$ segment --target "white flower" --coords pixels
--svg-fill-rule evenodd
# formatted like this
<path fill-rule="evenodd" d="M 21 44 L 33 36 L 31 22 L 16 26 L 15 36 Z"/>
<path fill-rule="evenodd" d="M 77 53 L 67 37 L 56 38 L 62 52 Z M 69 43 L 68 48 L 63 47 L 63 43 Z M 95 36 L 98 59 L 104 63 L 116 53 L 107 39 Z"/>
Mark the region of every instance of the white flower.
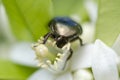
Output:
<path fill-rule="evenodd" d="M 80 47 L 80 49 L 79 49 L 75 52 L 74 53 L 71 59 L 68 61 L 66 59 L 63 61 L 64 65 L 63 64 L 61 65 L 62 64 L 57 64 L 57 62 L 56 61 L 56 66 L 61 67 L 59 68 L 53 67 L 45 67 L 46 69 L 42 69 L 41 69 L 36 72 L 31 76 L 27 79 L 30 80 L 95 80 L 93 79 L 98 80 L 118 80 L 119 76 L 118 78 L 117 60 L 117 56 L 115 52 L 110 48 L 104 44 L 104 43 L 99 40 L 96 40 L 94 44 L 91 44 Z M 49 69 L 49 68 L 53 70 L 55 69 L 53 68 L 58 69 L 58 73 L 52 72 L 48 70 L 46 70 Z M 67 69 L 65 70 L 61 71 L 63 68 L 63 66 L 67 66 Z M 90 68 L 92 69 L 93 73 L 92 73 L 87 69 Z M 65 50 L 63 50 L 63 54 L 69 53 L 68 52 L 68 50 L 64 53 Z M 45 45 L 43 46 L 43 48 L 47 46 Z M 68 65 L 66 65 L 66 63 L 67 61 L 68 63 Z M 48 57 L 46 58 L 50 59 L 50 57 Z M 46 53 L 46 49 L 44 49 L 45 51 Z M 37 45 L 36 48 L 38 45 L 37 43 Z M 52 65 L 51 63 L 50 65 Z M 59 71 L 60 69 L 60 73 Z M 94 75 L 94 79 L 93 77 Z M 39 45 L 40 47 L 40 44 Z"/>
<path fill-rule="evenodd" d="M 55 66 L 48 68 L 44 68 L 40 69 L 31 75 L 28 79 L 29 80 L 95 80 L 118 80 L 119 76 L 118 75 L 118 69 L 120 65 L 119 61 L 120 62 L 118 57 L 119 56 L 120 40 L 120 35 L 111 49 L 110 47 L 109 47 L 105 45 L 102 41 L 98 40 L 95 41 L 95 43 L 86 45 L 80 47 L 72 45 L 71 46 L 74 46 L 75 50 L 70 60 L 68 61 L 67 62 L 67 66 L 65 60 L 63 60 L 63 63 L 61 67 L 61 64 L 57 64 L 58 68 L 55 68 Z M 13 61 L 20 64 L 28 65 L 28 66 L 30 65 L 35 67 L 37 62 L 36 62 L 35 58 L 35 54 L 30 48 L 30 44 L 23 43 L 16 46 L 12 49 L 11 54 L 15 54 L 18 53 L 16 56 L 11 55 Z M 68 49 L 64 48 L 66 49 L 61 52 L 66 53 L 67 56 L 68 55 L 70 54 L 67 54 L 69 52 Z M 54 57 L 47 56 L 48 59 L 55 58 L 54 54 L 50 53 Z M 55 48 L 52 47 L 55 45 L 51 45 L 52 48 L 54 53 L 57 52 L 59 52 L 59 50 L 54 52 Z M 42 44 L 44 51 L 46 46 L 48 47 L 50 45 L 44 45 Z M 62 71 L 62 68 L 65 64 L 66 67 L 67 68 Z M 33 55 L 31 56 L 33 57 L 29 58 L 31 54 Z M 92 69 L 92 72 L 89 70 Z M 62 58 L 66 59 L 65 57 Z M 68 45 L 69 48 L 70 45 Z M 61 69 L 61 73 L 60 71 Z M 18 52 L 19 50 L 19 53 Z M 117 55 L 118 54 L 118 56 Z"/>
<path fill-rule="evenodd" d="M 14 46 L 13 47 L 11 50 L 11 52 L 10 57 L 12 61 L 18 64 L 20 64 L 33 67 L 39 67 L 35 65 L 40 64 L 38 65 L 43 68 L 39 70 L 32 74 L 28 79 L 29 80 L 95 80 L 118 80 L 118 68 L 120 72 L 120 58 L 118 58 L 120 55 L 120 36 L 119 36 L 115 43 L 111 48 L 106 45 L 101 41 L 100 40 L 96 40 L 95 43 L 82 46 L 77 46 L 74 44 L 80 44 L 76 42 L 72 44 L 68 43 L 64 48 L 60 49 L 55 46 L 54 43 L 49 40 L 48 39 L 47 44 L 39 44 L 41 43 L 41 39 L 37 44 L 35 44 L 33 48 L 36 52 L 36 54 L 35 56 L 35 52 L 31 49 L 31 43 L 21 43 Z M 89 35 L 91 36 L 93 34 L 85 34 L 81 37 L 84 38 L 84 43 L 89 42 L 91 42 L 91 39 L 87 40 Z M 73 54 L 70 60 L 66 60 L 70 53 L 69 54 L 69 49 L 71 46 L 74 51 L 73 50 Z M 89 31 L 88 32 L 85 28 L 86 32 L 84 33 L 88 33 Z M 36 55 L 37 55 L 37 60 L 35 60 Z M 92 33 L 94 31 L 93 29 Z"/>

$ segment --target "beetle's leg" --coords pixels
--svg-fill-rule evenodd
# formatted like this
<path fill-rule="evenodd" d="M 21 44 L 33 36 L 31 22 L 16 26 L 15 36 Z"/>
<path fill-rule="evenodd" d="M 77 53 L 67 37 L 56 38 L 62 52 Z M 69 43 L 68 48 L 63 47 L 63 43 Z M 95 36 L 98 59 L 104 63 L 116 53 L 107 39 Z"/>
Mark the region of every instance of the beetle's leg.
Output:
<path fill-rule="evenodd" d="M 44 36 L 43 44 L 45 44 L 47 40 L 52 34 L 50 32 L 48 33 Z"/>
<path fill-rule="evenodd" d="M 70 53 L 70 54 L 67 59 L 68 60 L 72 57 L 73 51 L 70 47 L 70 51 L 69 49 Z"/>
<path fill-rule="evenodd" d="M 83 46 L 83 42 L 81 38 L 79 36 L 78 38 L 80 42 L 80 45 Z"/>
<path fill-rule="evenodd" d="M 75 36 L 70 38 L 70 42 L 72 42 L 78 39 L 79 39 L 80 45 L 83 46 L 83 42 L 81 38 L 79 36 Z"/>

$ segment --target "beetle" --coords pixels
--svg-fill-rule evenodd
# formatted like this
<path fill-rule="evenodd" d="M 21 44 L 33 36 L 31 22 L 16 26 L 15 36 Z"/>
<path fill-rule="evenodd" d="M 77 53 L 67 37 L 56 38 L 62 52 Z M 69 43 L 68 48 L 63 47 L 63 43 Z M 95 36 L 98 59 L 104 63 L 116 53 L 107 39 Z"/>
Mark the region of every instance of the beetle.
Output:
<path fill-rule="evenodd" d="M 50 37 L 56 41 L 56 44 L 58 48 L 61 48 L 69 42 L 72 42 L 78 40 L 80 41 L 80 45 L 83 45 L 82 40 L 79 36 L 80 35 L 81 35 L 83 31 L 81 25 L 71 19 L 72 18 L 66 17 L 56 17 L 54 18 L 50 21 L 48 25 L 50 29 L 50 33 L 49 31 L 44 37 L 43 44 L 45 44 L 49 37 Z M 69 60 L 71 57 L 73 53 L 73 51 L 70 47 L 70 55 L 67 59 Z"/>

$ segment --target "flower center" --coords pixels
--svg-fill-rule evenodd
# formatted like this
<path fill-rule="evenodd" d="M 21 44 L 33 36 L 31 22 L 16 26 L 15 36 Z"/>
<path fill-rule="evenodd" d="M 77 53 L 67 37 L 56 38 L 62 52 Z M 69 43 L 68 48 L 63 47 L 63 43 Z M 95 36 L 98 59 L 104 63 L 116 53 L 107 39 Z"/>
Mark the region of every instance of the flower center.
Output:
<path fill-rule="evenodd" d="M 44 44 L 41 42 L 43 42 L 43 38 L 40 38 L 40 40 L 38 40 L 38 42 L 34 44 L 33 45 L 32 47 L 36 54 L 36 58 L 39 62 L 39 66 L 43 68 L 46 68 L 53 71 L 60 71 L 64 70 L 65 67 L 67 63 L 67 58 L 69 57 L 70 53 L 69 51 L 70 47 L 70 43 L 66 44 L 63 48 L 59 48 L 54 44 L 56 43 L 51 40 L 46 40 L 48 41 Z"/>

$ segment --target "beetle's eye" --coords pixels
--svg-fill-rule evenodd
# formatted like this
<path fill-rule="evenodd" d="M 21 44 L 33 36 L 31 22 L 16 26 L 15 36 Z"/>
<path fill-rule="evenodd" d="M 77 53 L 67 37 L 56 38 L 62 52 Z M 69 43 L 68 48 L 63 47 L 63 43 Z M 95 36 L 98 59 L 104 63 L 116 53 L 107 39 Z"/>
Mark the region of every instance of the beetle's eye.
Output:
<path fill-rule="evenodd" d="M 56 47 L 56 45 L 54 45 L 54 43 L 50 40 L 47 41 L 46 44 L 44 44 L 38 43 L 42 41 L 40 38 L 39 42 L 33 45 L 33 48 L 36 54 L 37 58 L 39 62 L 39 66 L 45 68 L 46 68 L 53 71 L 59 71 L 63 70 L 63 69 L 66 65 L 67 59 L 70 54 L 69 51 L 70 45 L 63 46 L 65 47 L 62 49 Z"/>

